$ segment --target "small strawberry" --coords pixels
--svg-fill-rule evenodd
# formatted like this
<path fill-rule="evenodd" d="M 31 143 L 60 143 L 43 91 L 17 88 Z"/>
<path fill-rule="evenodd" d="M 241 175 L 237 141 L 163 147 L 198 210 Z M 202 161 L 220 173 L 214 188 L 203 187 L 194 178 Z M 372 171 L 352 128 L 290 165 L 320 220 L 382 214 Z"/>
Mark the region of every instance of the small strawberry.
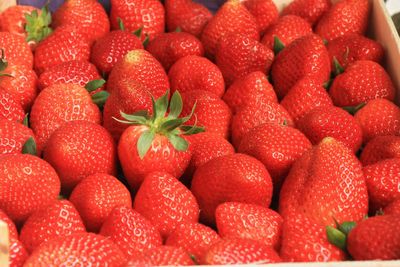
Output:
<path fill-rule="evenodd" d="M 191 266 L 195 264 L 187 252 L 183 248 L 165 245 L 163 246 L 159 246 L 148 251 L 144 254 L 130 259 L 128 263 L 124 267 L 130 267 L 145 266 L 143 267 L 152 266 Z"/>
<path fill-rule="evenodd" d="M 28 69 L 32 69 L 33 65 L 33 55 L 29 46 L 25 41 L 24 38 L 16 34 L 8 32 L 0 32 L 0 49 L 4 50 L 5 58 L 11 65 L 23 65 Z"/>
<path fill-rule="evenodd" d="M 14 5 L 9 7 L 1 13 L 0 18 L 0 32 L 8 32 L 19 35 L 22 37 L 26 38 L 27 35 L 25 31 L 25 25 L 27 22 L 25 16 L 31 14 L 35 9 L 37 13 L 40 10 L 33 6 L 25 5 Z"/>
<path fill-rule="evenodd" d="M 382 160 L 394 158 L 400 158 L 400 136 L 388 136 L 378 136 L 370 140 L 363 149 L 363 150 L 360 156 L 360 160 L 364 166 L 376 163 Z"/>
<path fill-rule="evenodd" d="M 325 12 L 329 10 L 331 4 L 330 0 L 294 0 L 282 10 L 282 16 L 291 15 L 295 15 L 301 17 L 307 21 L 312 25 L 316 23 Z"/>
<path fill-rule="evenodd" d="M 274 2 L 275 1 L 269 0 L 245 0 L 244 3 L 245 6 L 249 11 L 255 18 L 258 25 L 259 33 L 263 34 L 269 26 L 278 20 L 279 15 L 277 7 Z"/>
<path fill-rule="evenodd" d="M 9 254 L 9 259 L 8 266 L 13 267 L 23 267 L 26 260 L 29 256 L 28 252 L 27 252 L 22 243 L 22 242 L 17 239 L 11 239 L 10 241 Z"/>
<path fill-rule="evenodd" d="M 130 194 L 127 188 L 116 178 L 110 175 L 98 173 L 86 177 L 75 187 L 71 194 L 69 199 L 75 206 L 82 218 L 88 231 L 97 232 L 114 208 L 119 205 L 123 205 L 131 208 L 132 202 Z"/>
<path fill-rule="evenodd" d="M 22 122 L 24 120 L 25 114 L 24 110 L 19 102 L 14 95 L 11 94 L 6 90 L 0 87 L 0 119 L 6 119 L 12 121 Z"/>
<path fill-rule="evenodd" d="M 383 210 L 384 214 L 387 215 L 399 215 L 400 217 L 400 199 L 399 199 L 397 200 L 396 200 L 387 205 Z"/>
<path fill-rule="evenodd" d="M 35 142 L 35 138 L 32 130 L 19 122 L 6 120 L 0 118 L 0 154 L 18 154 L 23 152 L 26 143 L 30 138 Z M 39 154 L 41 153 L 36 153 Z"/>

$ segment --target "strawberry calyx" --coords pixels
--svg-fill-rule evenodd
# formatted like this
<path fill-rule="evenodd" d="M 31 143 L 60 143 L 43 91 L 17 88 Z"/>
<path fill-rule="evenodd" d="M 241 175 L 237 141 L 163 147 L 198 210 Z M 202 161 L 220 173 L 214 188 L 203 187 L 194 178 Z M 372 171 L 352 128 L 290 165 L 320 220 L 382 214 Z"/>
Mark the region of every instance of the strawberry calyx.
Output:
<path fill-rule="evenodd" d="M 109 96 L 109 93 L 103 90 L 96 93 L 91 96 L 92 100 L 99 108 L 103 108 L 103 107 Z M 104 79 L 97 79 L 95 80 L 89 81 L 85 86 L 85 88 L 89 93 L 95 91 L 103 86 L 106 82 Z"/>
<path fill-rule="evenodd" d="M 363 108 L 366 104 L 365 102 L 361 103 L 356 106 L 346 106 L 341 108 L 348 112 L 352 115 L 355 115 L 359 110 Z"/>
<path fill-rule="evenodd" d="M 143 32 L 143 28 L 144 28 L 143 26 L 134 31 L 132 33 L 140 39 L 141 39 Z M 124 31 L 126 30 L 124 25 L 122 19 L 118 17 L 117 20 L 120 30 Z M 148 35 L 146 33 L 144 41 L 142 43 L 145 48 L 148 44 L 150 40 Z"/>
<path fill-rule="evenodd" d="M 280 37 L 274 36 L 274 43 L 273 48 L 275 56 L 276 55 L 280 53 L 285 47 L 285 46 L 281 40 L 278 38 Z"/>
<path fill-rule="evenodd" d="M 337 76 L 343 73 L 344 72 L 344 68 L 343 67 L 337 59 L 336 57 L 333 57 L 334 71 L 334 76 Z"/>
<path fill-rule="evenodd" d="M 28 154 L 36 156 L 37 154 L 37 148 L 35 140 L 34 141 L 33 137 L 29 137 L 29 138 L 24 144 L 22 149 L 22 153 L 24 154 Z"/>
<path fill-rule="evenodd" d="M 54 31 L 49 27 L 52 21 L 51 14 L 47 5 L 45 5 L 41 10 L 40 15 L 37 10 L 33 10 L 30 14 L 26 14 L 25 17 L 26 21 L 25 30 L 27 33 L 26 42 L 34 41 L 38 43 L 44 39 Z"/>
<path fill-rule="evenodd" d="M 4 49 L 1 49 L 0 66 L 0 77 L 4 76 L 7 77 L 14 77 L 10 74 L 2 72 L 8 67 L 8 62 L 5 58 L 5 54 Z"/>
<path fill-rule="evenodd" d="M 348 235 L 351 231 L 356 225 L 356 223 L 354 222 L 348 222 L 338 223 L 334 217 L 335 225 L 336 223 L 336 228 L 331 226 L 326 226 L 326 231 L 327 237 L 329 242 L 342 250 L 346 252 L 347 250 L 347 239 Z"/>

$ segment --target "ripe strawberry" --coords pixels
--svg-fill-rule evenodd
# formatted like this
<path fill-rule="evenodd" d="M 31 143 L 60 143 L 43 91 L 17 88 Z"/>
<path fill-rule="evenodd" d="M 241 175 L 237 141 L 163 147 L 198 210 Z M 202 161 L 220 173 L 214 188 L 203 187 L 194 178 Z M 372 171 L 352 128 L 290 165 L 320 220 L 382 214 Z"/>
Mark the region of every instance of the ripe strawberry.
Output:
<path fill-rule="evenodd" d="M 317 223 L 324 225 L 334 225 L 334 217 L 338 222 L 351 221 L 359 221 L 368 213 L 368 199 L 367 190 L 360 163 L 352 151 L 340 142 L 330 137 L 323 139 L 320 143 L 309 150 L 299 159 L 295 162 L 289 174 L 286 178 L 280 193 L 279 212 L 285 218 L 292 212 L 296 211 L 307 216 Z"/>
<path fill-rule="evenodd" d="M 10 267 L 20 267 L 24 266 L 24 262 L 25 262 L 29 255 L 22 243 L 22 242 L 17 239 L 11 239 L 10 241 L 9 254 L 9 261 L 8 263 Z"/>
<path fill-rule="evenodd" d="M 199 223 L 185 222 L 177 227 L 168 237 L 165 243 L 166 245 L 171 246 L 178 247 L 182 248 L 189 253 L 191 257 L 195 259 L 197 262 L 203 258 L 209 247 L 220 240 L 220 238 L 216 232 L 212 229 L 204 225 Z"/>
<path fill-rule="evenodd" d="M 21 240 L 28 252 L 32 252 L 41 244 L 51 239 L 72 235 L 72 234 L 86 232 L 85 227 L 78 212 L 72 204 L 72 203 L 67 200 L 58 200 L 47 206 L 33 213 L 27 220 L 21 230 L 20 240 Z"/>
<path fill-rule="evenodd" d="M 167 72 L 173 64 L 181 58 L 191 55 L 204 56 L 204 49 L 202 43 L 194 36 L 188 33 L 182 32 L 171 32 L 169 33 L 163 33 L 154 38 L 152 41 L 150 41 L 146 48 L 163 66 Z"/>
<path fill-rule="evenodd" d="M 282 243 L 280 251 L 280 255 L 284 261 L 291 262 L 317 262 L 340 261 L 345 260 L 345 255 L 343 251 L 330 243 L 327 238 L 325 226 L 300 213 L 293 213 L 286 217 L 283 223 L 282 234 Z"/>
<path fill-rule="evenodd" d="M 282 262 L 279 256 L 273 249 L 273 248 L 258 241 L 249 239 L 237 238 L 233 238 L 229 239 L 223 239 L 210 247 L 205 256 L 202 263 L 209 265 L 217 265 L 240 264 L 244 264 L 271 263 Z"/>
<path fill-rule="evenodd" d="M 96 174 L 90 175 L 83 179 L 74 189 L 71 194 L 69 199 L 75 206 L 82 218 L 88 231 L 98 232 L 103 223 L 115 207 L 119 205 L 123 205 L 131 208 L 132 202 L 130 193 L 126 187 L 116 178 L 107 174 L 98 173 Z"/>
<path fill-rule="evenodd" d="M 110 23 L 106 12 L 103 7 L 98 1 L 92 0 L 67 0 L 59 7 L 53 15 L 53 21 L 52 25 L 55 29 L 61 26 L 72 26 L 83 35 L 90 42 L 92 42 L 108 33 L 110 30 Z"/>
<path fill-rule="evenodd" d="M 36 7 L 27 5 L 14 5 L 9 7 L 0 14 L 0 32 L 8 32 L 19 35 L 22 37 L 26 38 L 26 33 L 25 28 L 26 20 L 25 15 L 30 14 L 33 10 L 39 11 Z"/>
<path fill-rule="evenodd" d="M 282 16 L 291 15 L 295 15 L 301 17 L 307 21 L 312 25 L 316 23 L 325 12 L 329 10 L 331 3 L 329 0 L 294 0 L 282 10 Z"/>
<path fill-rule="evenodd" d="M 287 46 L 297 39 L 312 33 L 312 28 L 310 24 L 305 20 L 300 17 L 293 15 L 287 15 L 279 18 L 275 24 L 271 25 L 267 30 L 261 41 L 264 45 L 270 49 L 274 49 L 274 38 L 276 37 L 286 46 Z"/>
<path fill-rule="evenodd" d="M 394 102 L 395 94 L 395 88 L 390 77 L 382 66 L 375 62 L 366 60 L 363 60 L 355 62 L 346 68 L 345 72 L 337 76 L 334 80 L 329 92 L 332 99 L 335 105 L 343 107 L 346 106 L 355 106 L 373 99 L 384 98 Z"/>
<path fill-rule="evenodd" d="M 142 40 L 144 40 L 145 36 L 149 36 L 150 40 L 159 34 L 164 32 L 165 24 L 165 11 L 163 6 L 161 2 L 157 0 L 111 0 L 111 10 L 110 17 L 111 25 L 112 29 L 119 29 L 118 18 L 122 20 L 125 26 L 127 31 L 134 31 L 142 27 Z"/>
<path fill-rule="evenodd" d="M 255 18 L 245 7 L 241 0 L 229 0 L 219 9 L 213 18 L 208 23 L 205 27 L 202 34 L 201 40 L 204 46 L 206 54 L 211 57 L 215 56 L 218 42 L 224 37 L 231 34 L 240 33 L 253 40 L 259 40 L 259 34 L 257 22 Z"/>
<path fill-rule="evenodd" d="M 393 103 L 385 99 L 376 99 L 368 102 L 365 107 L 362 108 L 356 113 L 355 118 L 361 126 L 363 134 L 363 142 L 366 143 L 372 139 L 378 136 L 393 135 L 400 136 L 400 120 L 397 118 L 400 118 L 400 108 Z"/>
<path fill-rule="evenodd" d="M 283 220 L 278 213 L 270 209 L 258 205 L 235 202 L 226 202 L 217 206 L 215 217 L 216 215 L 216 223 L 218 232 L 223 238 L 227 237 L 231 238 L 235 237 L 256 240 L 275 249 L 279 249 L 280 245 L 281 231 Z"/>
<path fill-rule="evenodd" d="M 400 253 L 398 249 L 400 245 L 400 235 L 398 230 L 400 226 L 400 215 L 384 215 L 382 216 L 377 216 L 369 218 L 357 224 L 349 234 L 347 240 L 347 249 L 352 257 L 356 260 L 392 260 L 400 258 Z"/>
<path fill-rule="evenodd" d="M 165 246 L 160 246 L 152 249 L 147 252 L 143 255 L 138 256 L 130 259 L 128 263 L 125 265 L 126 267 L 147 266 L 190 266 L 194 265 L 194 262 L 186 251 L 179 247 L 168 246 L 164 245 Z"/>
<path fill-rule="evenodd" d="M 330 67 L 329 55 L 325 46 L 321 38 L 314 34 L 311 34 L 297 39 L 279 53 L 274 62 L 271 73 L 274 83 L 274 89 L 276 90 L 278 97 L 283 98 L 296 83 L 301 79 L 307 76 L 312 78 L 317 82 L 321 84 L 329 80 L 331 68 Z"/>
<path fill-rule="evenodd" d="M 400 199 L 396 200 L 387 205 L 383 210 L 384 214 L 387 215 L 400 215 Z"/>
<path fill-rule="evenodd" d="M 100 234 L 110 238 L 114 243 L 118 245 L 128 258 L 136 256 L 146 252 L 154 248 L 162 245 L 162 239 L 160 234 L 154 226 L 144 217 L 130 207 L 122 206 L 116 206 L 101 226 Z"/>
<path fill-rule="evenodd" d="M 316 26 L 315 32 L 319 35 L 324 39 L 330 41 L 346 34 L 351 33 L 365 34 L 367 28 L 370 9 L 370 4 L 368 0 L 344 0 L 338 2 L 331 7 L 321 18 Z"/>
<path fill-rule="evenodd" d="M 58 266 L 74 264 L 84 266 L 98 265 L 113 266 L 118 266 L 122 265 L 127 261 L 122 251 L 109 239 L 100 235 L 89 233 L 79 233 L 72 235 L 54 239 L 44 243 L 30 255 L 24 266 L 28 267 L 41 265 L 48 266 Z"/>
<path fill-rule="evenodd" d="M 287 175 L 291 167 L 296 160 L 302 156 L 304 152 L 311 148 L 311 144 L 307 137 L 298 130 L 294 128 L 287 126 L 274 123 L 265 123 L 253 128 L 244 135 L 238 148 L 238 152 L 250 155 L 254 157 L 263 163 L 270 174 L 276 190 L 278 193 L 283 181 L 283 180 Z"/>
<path fill-rule="evenodd" d="M 6 119 L 11 121 L 15 121 L 22 122 L 24 119 L 25 113 L 21 105 L 14 95 L 10 94 L 7 90 L 0 87 L 0 119 Z"/>
<path fill-rule="evenodd" d="M 260 206 L 268 207 L 271 201 L 272 193 L 272 181 L 270 176 L 263 164 L 254 158 L 243 154 L 236 153 L 232 155 L 228 155 L 216 158 L 199 167 L 195 173 L 192 182 L 191 189 L 199 204 L 201 211 L 201 217 L 204 222 L 211 224 L 215 222 L 215 211 L 218 205 L 225 202 L 232 201 L 262 205 Z"/>
<path fill-rule="evenodd" d="M 168 31 L 172 32 L 179 28 L 184 32 L 187 32 L 196 36 L 196 37 L 200 37 L 202 32 L 204 28 L 208 22 L 212 17 L 212 13 L 208 9 L 202 5 L 191 0 L 165 0 L 166 24 Z"/>
<path fill-rule="evenodd" d="M 396 136 L 377 136 L 369 141 L 364 148 L 360 156 L 360 160 L 364 166 L 376 163 L 382 160 L 394 158 L 400 158 L 400 137 Z"/>
<path fill-rule="evenodd" d="M 22 153 L 25 143 L 31 138 L 35 139 L 34 135 L 31 129 L 20 123 L 15 121 L 11 121 L 4 119 L 0 119 L 0 154 L 17 154 Z M 37 153 L 38 155 L 41 153 Z"/>
<path fill-rule="evenodd" d="M 317 82 L 313 78 L 305 77 L 297 82 L 290 90 L 282 100 L 280 104 L 286 109 L 293 119 L 296 124 L 305 116 L 314 109 L 319 107 L 324 108 L 328 108 L 334 105 L 333 104 L 332 101 L 322 84 Z"/>
<path fill-rule="evenodd" d="M 259 42 L 242 34 L 229 34 L 220 39 L 216 51 L 216 64 L 220 69 L 225 79 L 226 84 L 229 85 L 233 83 L 236 79 L 240 79 L 255 71 L 260 71 L 266 73 L 268 73 L 274 57 L 273 51 L 267 48 Z"/>
<path fill-rule="evenodd" d="M 60 182 L 56 172 L 48 163 L 38 157 L 27 154 L 9 154 L 0 156 L 0 175 L 1 179 L 0 196 L 0 208 L 18 225 L 25 221 L 32 213 L 48 205 L 56 199 L 60 191 Z"/>
<path fill-rule="evenodd" d="M 224 79 L 220 70 L 216 65 L 206 58 L 192 55 L 180 59 L 172 66 L 168 74 L 170 81 L 172 90 L 181 92 L 182 93 L 194 90 L 202 90 L 212 92 L 220 97 L 224 94 L 225 88 Z"/>
<path fill-rule="evenodd" d="M 245 6 L 249 11 L 255 18 L 258 26 L 259 32 L 263 35 L 267 28 L 272 24 L 278 20 L 279 15 L 277 7 L 273 1 L 271 0 L 245 0 L 244 3 Z"/>
<path fill-rule="evenodd" d="M 362 131 L 361 127 L 351 114 L 346 111 L 337 107 L 331 106 L 329 107 L 319 107 L 312 110 L 300 120 L 297 122 L 297 128 L 305 134 L 312 144 L 316 145 L 323 139 L 326 137 L 332 137 L 346 145 L 356 153 L 362 144 Z"/>
<path fill-rule="evenodd" d="M 11 65 L 24 65 L 27 69 L 32 69 L 33 65 L 33 55 L 29 46 L 25 41 L 24 38 L 16 34 L 8 32 L 0 32 L 0 48 L 4 50 L 5 58 Z"/>

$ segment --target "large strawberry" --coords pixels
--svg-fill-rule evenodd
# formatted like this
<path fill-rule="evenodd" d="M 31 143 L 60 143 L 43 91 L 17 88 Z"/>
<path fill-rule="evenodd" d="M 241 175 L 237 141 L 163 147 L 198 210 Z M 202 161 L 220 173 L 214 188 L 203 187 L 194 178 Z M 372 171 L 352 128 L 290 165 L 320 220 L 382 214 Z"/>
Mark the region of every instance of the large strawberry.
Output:
<path fill-rule="evenodd" d="M 16 154 L 21 153 L 25 150 L 25 145 L 28 141 L 30 139 L 34 141 L 35 139 L 34 135 L 31 129 L 20 123 L 15 121 L 11 121 L 4 119 L 0 119 L 0 154 Z M 36 153 L 39 154 L 41 153 Z"/>
<path fill-rule="evenodd" d="M 136 257 L 131 258 L 125 266 L 127 267 L 148 266 L 191 266 L 195 264 L 189 254 L 183 249 L 179 247 L 165 245 L 163 246 L 159 246 L 150 250 L 143 254 Z"/>
<path fill-rule="evenodd" d="M 399 215 L 400 217 L 400 199 L 399 199 L 397 200 L 396 200 L 387 205 L 383 210 L 384 214 L 387 215 Z"/>
<path fill-rule="evenodd" d="M 245 6 L 249 11 L 255 18 L 258 26 L 259 32 L 260 32 L 262 36 L 268 27 L 272 24 L 278 20 L 279 15 L 277 7 L 274 2 L 275 1 L 269 0 L 245 0 L 244 3 Z"/>
<path fill-rule="evenodd" d="M 288 5 L 283 9 L 282 14 L 283 16 L 288 15 L 295 15 L 301 17 L 306 20 L 312 25 L 316 23 L 325 12 L 329 10 L 331 4 L 331 0 L 294 0 Z"/>
<path fill-rule="evenodd" d="M 15 121 L 22 122 L 24 118 L 25 114 L 24 110 L 22 106 L 15 96 L 8 92 L 7 90 L 0 87 L 0 119 L 6 119 L 11 121 Z"/>
<path fill-rule="evenodd" d="M 400 158 L 400 136 L 392 136 L 378 136 L 370 140 L 363 149 L 363 150 L 360 156 L 360 160 L 364 166 L 376 163 L 382 160 L 387 159 L 396 158 Z"/>
<path fill-rule="evenodd" d="M 16 34 L 8 32 L 0 32 L 0 49 L 4 50 L 5 58 L 10 64 L 15 65 L 25 65 L 28 69 L 32 69 L 33 65 L 33 55 L 29 46 L 25 41 L 24 38 Z"/>

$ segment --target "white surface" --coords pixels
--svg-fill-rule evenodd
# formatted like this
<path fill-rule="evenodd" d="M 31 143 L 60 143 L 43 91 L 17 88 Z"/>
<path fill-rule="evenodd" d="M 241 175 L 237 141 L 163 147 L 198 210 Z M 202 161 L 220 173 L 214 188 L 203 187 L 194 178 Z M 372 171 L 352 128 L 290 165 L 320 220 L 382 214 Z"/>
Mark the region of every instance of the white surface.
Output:
<path fill-rule="evenodd" d="M 388 9 L 390 14 L 392 15 L 396 13 L 400 12 L 400 0 L 388 0 L 386 4 L 386 5 Z"/>

